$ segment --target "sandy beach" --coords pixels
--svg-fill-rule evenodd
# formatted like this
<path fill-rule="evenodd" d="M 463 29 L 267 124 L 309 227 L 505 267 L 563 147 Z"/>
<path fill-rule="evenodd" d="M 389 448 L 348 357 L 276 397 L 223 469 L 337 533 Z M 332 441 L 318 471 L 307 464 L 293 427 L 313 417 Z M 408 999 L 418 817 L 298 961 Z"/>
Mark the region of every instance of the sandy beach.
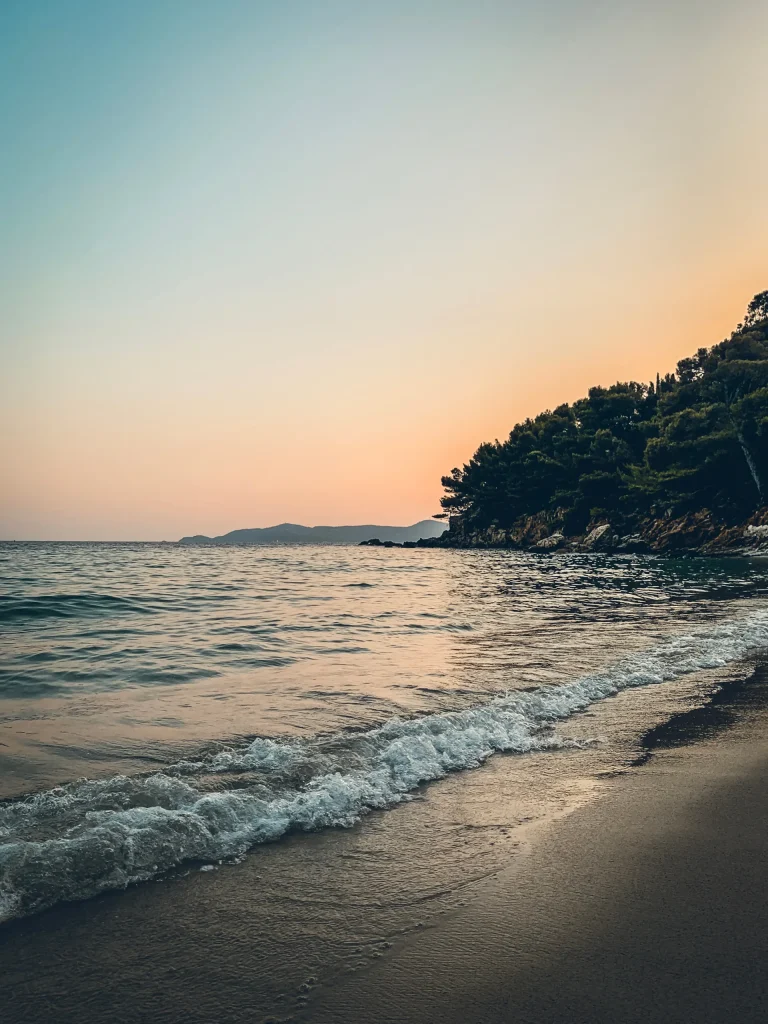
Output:
<path fill-rule="evenodd" d="M 645 735 L 637 765 L 584 783 L 542 824 L 470 835 L 469 843 L 488 842 L 488 871 L 456 885 L 450 894 L 425 887 L 419 900 L 404 893 L 405 872 L 421 870 L 398 833 L 397 815 L 424 814 L 431 801 L 448 808 L 471 779 L 491 808 L 504 798 L 503 776 L 516 759 L 496 757 L 481 772 L 454 776 L 429 789 L 427 802 L 369 818 L 355 829 L 292 837 L 259 850 L 240 866 L 132 888 L 12 923 L 0 931 L 0 993 L 8 1022 L 297 1021 L 387 1024 L 414 1022 L 491 1022 L 756 1021 L 765 1019 L 768 889 L 764 872 L 768 847 L 765 778 L 768 757 L 765 673 L 759 672 L 746 684 L 728 687 L 703 709 L 685 711 Z M 439 825 L 436 817 L 422 834 L 422 845 Z M 306 896 L 297 914 L 297 876 Z"/>
<path fill-rule="evenodd" d="M 617 779 L 600 799 L 558 823 L 507 871 L 493 878 L 469 908 L 416 941 L 409 941 L 362 979 L 325 993 L 305 1019 L 320 1022 L 483 1022 L 601 1022 L 765 1021 L 768 1011 L 768 886 L 764 872 L 768 853 L 768 801 L 765 784 L 768 750 L 765 713 L 750 700 L 731 729 L 690 745 L 658 750 L 643 766 Z"/>

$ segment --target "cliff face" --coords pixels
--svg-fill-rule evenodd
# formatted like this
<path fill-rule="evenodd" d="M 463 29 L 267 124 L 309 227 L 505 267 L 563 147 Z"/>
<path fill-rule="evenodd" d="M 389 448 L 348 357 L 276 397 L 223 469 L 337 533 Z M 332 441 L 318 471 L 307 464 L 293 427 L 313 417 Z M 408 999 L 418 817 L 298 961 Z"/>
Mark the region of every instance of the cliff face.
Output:
<path fill-rule="evenodd" d="M 536 552 L 561 551 L 597 551 L 621 553 L 695 554 L 716 555 L 768 552 L 768 507 L 764 507 L 742 524 L 730 525 L 706 509 L 677 518 L 667 517 L 638 520 L 631 530 L 617 528 L 605 520 L 591 523 L 584 535 L 568 536 L 561 531 L 558 513 L 541 513 L 518 520 L 510 530 L 492 526 L 481 530 L 468 529 L 460 519 L 453 518 L 448 531 L 440 538 L 419 542 L 419 546 L 470 548 L 506 548 Z"/>

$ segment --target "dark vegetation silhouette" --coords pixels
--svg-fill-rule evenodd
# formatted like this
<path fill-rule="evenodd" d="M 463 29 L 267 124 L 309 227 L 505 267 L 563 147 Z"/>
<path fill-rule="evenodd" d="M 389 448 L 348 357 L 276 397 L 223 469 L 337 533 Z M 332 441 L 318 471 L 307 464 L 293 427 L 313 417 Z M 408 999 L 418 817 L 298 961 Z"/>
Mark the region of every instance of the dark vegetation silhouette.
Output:
<path fill-rule="evenodd" d="M 643 516 L 679 515 L 707 508 L 729 522 L 741 520 L 766 503 L 768 495 L 768 292 L 764 291 L 750 302 L 744 320 L 729 338 L 680 361 L 675 372 L 648 384 L 633 382 L 591 388 L 587 397 L 542 413 L 515 426 L 506 441 L 481 444 L 469 462 L 441 479 L 446 492 L 441 501 L 444 517 L 461 516 L 466 528 L 511 527 L 519 517 L 555 511 L 567 532 L 578 533 L 599 518 L 626 525 Z"/>

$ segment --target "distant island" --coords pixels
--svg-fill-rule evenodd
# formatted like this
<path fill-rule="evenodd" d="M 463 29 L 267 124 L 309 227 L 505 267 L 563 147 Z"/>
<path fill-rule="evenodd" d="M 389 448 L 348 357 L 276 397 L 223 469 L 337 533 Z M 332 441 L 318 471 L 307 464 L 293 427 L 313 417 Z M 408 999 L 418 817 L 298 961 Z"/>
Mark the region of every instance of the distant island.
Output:
<path fill-rule="evenodd" d="M 469 462 L 441 479 L 446 492 L 441 502 L 450 529 L 441 539 L 422 542 L 429 546 L 476 547 L 511 547 L 536 550 L 693 551 L 713 553 L 768 547 L 768 290 L 751 300 L 743 321 L 727 339 L 678 362 L 676 371 L 649 383 L 620 382 L 610 387 L 591 387 L 586 398 L 548 410 L 515 426 L 506 440 L 481 444 Z M 615 343 L 622 344 L 619 324 Z"/>
<path fill-rule="evenodd" d="M 424 520 L 406 527 L 372 525 L 307 527 L 302 525 L 287 523 L 265 528 L 239 529 L 217 537 L 201 535 L 182 537 L 179 543 L 183 545 L 229 545 L 282 543 L 287 544 L 357 544 L 375 539 L 399 544 L 437 538 L 446 530 L 445 524 L 432 520 Z"/>

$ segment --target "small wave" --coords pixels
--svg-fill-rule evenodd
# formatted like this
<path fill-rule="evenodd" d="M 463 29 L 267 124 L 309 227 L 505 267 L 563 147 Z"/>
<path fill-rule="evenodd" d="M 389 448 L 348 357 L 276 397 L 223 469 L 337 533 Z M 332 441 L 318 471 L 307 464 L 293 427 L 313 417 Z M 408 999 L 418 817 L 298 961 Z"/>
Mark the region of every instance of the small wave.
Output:
<path fill-rule="evenodd" d="M 152 613 L 153 609 L 143 600 L 132 598 L 125 598 L 117 595 L 90 593 L 78 593 L 74 594 L 59 593 L 18 598 L 4 596 L 0 597 L 0 622 L 30 619 L 35 620 L 47 618 L 71 618 L 81 616 L 93 616 L 124 612 Z"/>
<path fill-rule="evenodd" d="M 351 826 L 370 810 L 388 808 L 406 799 L 414 789 L 453 771 L 478 767 L 495 752 L 526 752 L 581 745 L 556 735 L 552 725 L 622 690 L 664 682 L 698 670 L 723 666 L 768 646 L 768 610 L 679 636 L 615 664 L 610 669 L 559 685 L 509 693 L 469 709 L 423 716 L 409 720 L 393 719 L 377 729 L 305 740 L 256 740 L 176 763 L 153 775 L 78 782 L 0 806 L 0 920 L 41 910 L 60 901 L 80 899 L 159 875 L 185 861 L 211 862 L 240 858 L 251 846 L 279 838 L 288 831 Z"/>

